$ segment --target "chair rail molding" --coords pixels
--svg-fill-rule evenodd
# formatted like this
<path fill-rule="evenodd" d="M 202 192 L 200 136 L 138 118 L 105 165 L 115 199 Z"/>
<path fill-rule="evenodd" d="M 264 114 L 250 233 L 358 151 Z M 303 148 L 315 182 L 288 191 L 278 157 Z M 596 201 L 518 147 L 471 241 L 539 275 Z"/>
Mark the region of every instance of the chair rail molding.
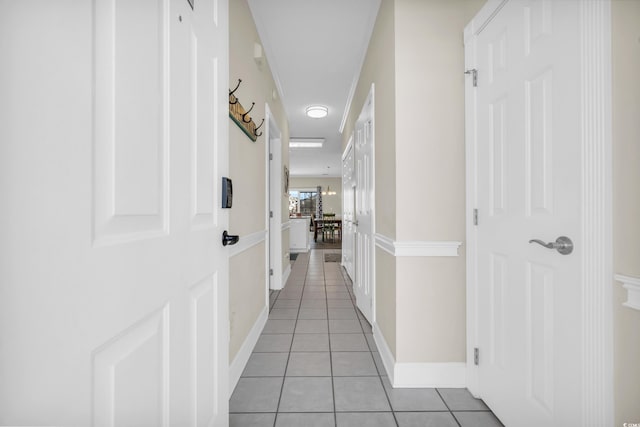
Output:
<path fill-rule="evenodd" d="M 614 277 L 616 281 L 620 282 L 627 291 L 627 301 L 622 304 L 624 306 L 636 310 L 640 310 L 640 278 L 628 276 L 620 274 L 616 274 Z"/>
<path fill-rule="evenodd" d="M 229 256 L 232 257 L 239 254 L 260 243 L 266 240 L 267 230 L 262 230 L 248 235 L 242 236 L 236 245 L 230 246 L 229 251 Z"/>
<path fill-rule="evenodd" d="M 458 257 L 458 250 L 462 243 L 458 241 L 395 241 L 388 237 L 381 234 L 376 234 L 375 237 L 376 246 L 379 247 L 390 254 L 397 257 Z"/>
<path fill-rule="evenodd" d="M 281 230 L 284 231 L 291 228 L 291 221 L 285 221 L 287 222 L 282 222 L 281 226 Z"/>

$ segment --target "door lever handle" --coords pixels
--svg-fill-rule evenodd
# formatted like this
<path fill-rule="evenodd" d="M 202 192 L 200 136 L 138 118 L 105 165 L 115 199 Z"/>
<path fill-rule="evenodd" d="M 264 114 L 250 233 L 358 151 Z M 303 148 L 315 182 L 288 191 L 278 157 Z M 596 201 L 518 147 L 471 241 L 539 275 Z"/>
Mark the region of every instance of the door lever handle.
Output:
<path fill-rule="evenodd" d="M 565 255 L 572 253 L 574 247 L 573 243 L 570 238 L 564 236 L 560 236 L 553 242 L 546 243 L 542 240 L 536 239 L 529 240 L 529 243 L 536 243 L 546 248 L 551 249 L 556 249 L 560 254 Z"/>
<path fill-rule="evenodd" d="M 239 236 L 237 235 L 229 235 L 226 229 L 223 233 L 222 238 L 222 242 L 223 246 L 231 245 L 235 245 L 239 240 Z"/>

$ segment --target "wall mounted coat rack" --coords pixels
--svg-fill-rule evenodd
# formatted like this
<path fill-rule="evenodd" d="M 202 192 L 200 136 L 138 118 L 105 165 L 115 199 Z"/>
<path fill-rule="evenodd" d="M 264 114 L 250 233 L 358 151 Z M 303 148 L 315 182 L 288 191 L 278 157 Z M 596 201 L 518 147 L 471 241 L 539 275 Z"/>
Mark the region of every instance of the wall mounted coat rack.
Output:
<path fill-rule="evenodd" d="M 258 130 L 264 125 L 264 118 L 259 125 L 256 124 L 249 114 L 255 106 L 255 102 L 252 102 L 251 107 L 247 110 L 243 107 L 235 93 L 243 80 L 239 79 L 235 89 L 229 91 L 229 115 L 233 121 L 237 124 L 250 139 L 255 142 L 260 135 L 264 134 Z"/>

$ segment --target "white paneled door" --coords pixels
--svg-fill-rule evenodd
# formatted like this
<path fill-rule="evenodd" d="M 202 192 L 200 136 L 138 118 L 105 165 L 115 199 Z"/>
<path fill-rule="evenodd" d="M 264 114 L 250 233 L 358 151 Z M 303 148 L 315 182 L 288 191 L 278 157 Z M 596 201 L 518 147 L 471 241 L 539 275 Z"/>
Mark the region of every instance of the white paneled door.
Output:
<path fill-rule="evenodd" d="M 475 66 L 477 70 L 476 111 L 478 225 L 477 229 L 478 378 L 480 395 L 506 426 L 554 426 L 581 425 L 584 397 L 585 329 L 583 305 L 586 263 L 585 248 L 588 243 L 584 233 L 583 196 L 588 179 L 583 173 L 584 150 L 581 127 L 582 85 L 581 76 L 580 1 L 513 0 L 507 2 L 478 34 L 475 43 Z M 574 245 L 570 254 L 566 245 L 559 248 L 540 245 L 556 242 L 560 236 L 567 236 Z"/>
<path fill-rule="evenodd" d="M 354 146 L 355 155 L 354 159 L 355 167 L 355 213 L 353 222 L 355 233 L 354 237 L 355 241 L 355 267 L 354 290 L 357 306 L 370 323 L 374 324 L 374 282 L 375 278 L 374 271 L 374 222 L 373 218 L 374 202 L 373 196 L 374 192 L 374 129 L 373 125 L 374 115 L 374 90 L 372 86 L 356 124 Z"/>
<path fill-rule="evenodd" d="M 194 10 L 186 0 L 148 0 L 40 1 L 0 2 L 0 54 L 4 65 L 0 74 L 0 193 L 3 197 L 0 224 L 0 425 L 128 426 L 222 426 L 228 424 L 228 256 L 220 241 L 229 217 L 220 207 L 220 182 L 228 167 L 227 136 L 228 37 L 226 0 L 196 0 Z"/>
<path fill-rule="evenodd" d="M 342 264 L 349 276 L 354 280 L 355 232 L 354 218 L 355 216 L 355 201 L 356 181 L 354 163 L 354 155 L 353 138 L 352 136 L 343 156 L 342 163 L 342 190 L 343 200 L 342 204 L 343 208 L 342 221 Z"/>

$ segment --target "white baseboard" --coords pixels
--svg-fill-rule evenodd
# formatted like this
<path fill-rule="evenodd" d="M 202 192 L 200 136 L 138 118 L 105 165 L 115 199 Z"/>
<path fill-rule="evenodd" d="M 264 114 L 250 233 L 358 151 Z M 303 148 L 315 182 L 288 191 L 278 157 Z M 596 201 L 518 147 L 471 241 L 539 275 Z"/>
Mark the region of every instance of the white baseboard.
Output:
<path fill-rule="evenodd" d="M 440 363 L 397 363 L 378 326 L 373 327 L 374 334 L 374 338 L 386 371 L 394 388 L 433 388 L 437 387 L 446 388 L 466 388 L 466 363 L 462 362 Z"/>
<path fill-rule="evenodd" d="M 375 342 L 383 363 L 386 372 L 390 380 L 391 384 L 394 384 L 394 371 L 395 359 L 392 352 L 389 347 L 381 332 L 379 327 L 375 321 L 372 326 L 373 334 Z"/>
<path fill-rule="evenodd" d="M 450 363 L 396 363 L 393 387 L 401 388 L 433 388 L 437 387 L 444 388 L 466 388 L 466 363 L 460 362 L 454 362 Z"/>
<path fill-rule="evenodd" d="M 250 357 L 251 354 L 268 319 L 268 307 L 264 307 L 253 326 L 249 332 L 236 356 L 230 366 L 229 373 L 229 397 L 232 394 Z"/>
<path fill-rule="evenodd" d="M 284 288 L 290 275 L 292 270 L 291 267 L 291 263 L 289 263 L 285 269 L 283 273 L 282 288 Z"/>

